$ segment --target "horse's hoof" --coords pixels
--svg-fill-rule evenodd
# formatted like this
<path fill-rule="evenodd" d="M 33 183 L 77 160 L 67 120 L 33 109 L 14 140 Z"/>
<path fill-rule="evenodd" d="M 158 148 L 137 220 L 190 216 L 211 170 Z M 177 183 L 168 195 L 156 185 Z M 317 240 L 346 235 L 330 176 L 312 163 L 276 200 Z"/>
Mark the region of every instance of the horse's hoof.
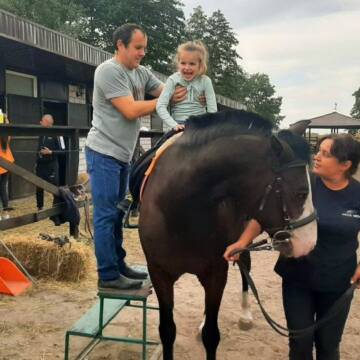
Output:
<path fill-rule="evenodd" d="M 243 311 L 239 319 L 238 325 L 241 330 L 248 330 L 252 328 L 253 326 L 253 317 L 249 309 L 243 309 Z"/>

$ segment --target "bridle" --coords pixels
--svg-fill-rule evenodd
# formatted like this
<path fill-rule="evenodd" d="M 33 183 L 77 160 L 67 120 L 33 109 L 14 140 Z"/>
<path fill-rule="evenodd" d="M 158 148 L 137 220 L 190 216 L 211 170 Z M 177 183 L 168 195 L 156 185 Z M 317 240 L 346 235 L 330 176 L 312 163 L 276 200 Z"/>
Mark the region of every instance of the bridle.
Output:
<path fill-rule="evenodd" d="M 290 219 L 288 208 L 283 196 L 283 178 L 282 173 L 289 169 L 302 167 L 306 168 L 307 164 L 303 161 L 298 160 L 294 160 L 282 166 L 275 169 L 275 176 L 272 182 L 266 186 L 265 191 L 260 203 L 258 210 L 259 212 L 263 211 L 271 193 L 274 192 L 281 205 L 282 212 L 283 226 L 265 229 L 270 235 L 272 249 L 277 250 L 282 245 L 289 244 L 293 231 L 314 221 L 317 218 L 315 210 L 309 215 L 304 218 L 294 221 Z"/>

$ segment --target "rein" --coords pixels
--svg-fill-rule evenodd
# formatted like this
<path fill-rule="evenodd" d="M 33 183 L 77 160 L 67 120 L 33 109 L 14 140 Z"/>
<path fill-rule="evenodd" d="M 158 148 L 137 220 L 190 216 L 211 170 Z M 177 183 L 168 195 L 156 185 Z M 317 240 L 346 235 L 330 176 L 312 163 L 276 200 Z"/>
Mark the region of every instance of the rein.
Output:
<path fill-rule="evenodd" d="M 263 315 L 268 324 L 279 334 L 284 337 L 297 338 L 312 334 L 316 330 L 323 326 L 335 316 L 336 316 L 343 307 L 347 300 L 353 296 L 354 291 L 359 283 L 359 282 L 352 284 L 331 307 L 325 316 L 321 319 L 310 326 L 302 329 L 293 330 L 281 325 L 274 320 L 268 313 L 264 307 L 259 296 L 257 289 L 253 280 L 245 266 L 239 262 L 239 266 L 247 281 L 251 289 Z M 245 250 L 252 251 L 259 251 L 259 248 L 264 245 L 259 243 L 267 240 L 265 239 L 255 244 L 251 249 L 249 245 L 249 247 Z M 263 247 L 260 250 L 269 250 Z M 272 248 L 270 244 L 269 246 Z"/>

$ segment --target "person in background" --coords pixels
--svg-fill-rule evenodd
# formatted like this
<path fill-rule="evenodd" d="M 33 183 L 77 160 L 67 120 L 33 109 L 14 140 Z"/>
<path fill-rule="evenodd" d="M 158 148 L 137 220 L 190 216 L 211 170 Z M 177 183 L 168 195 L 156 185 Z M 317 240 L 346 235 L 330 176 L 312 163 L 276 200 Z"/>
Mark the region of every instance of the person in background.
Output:
<path fill-rule="evenodd" d="M 314 185 L 312 190 L 313 202 L 318 214 L 318 239 L 315 249 L 307 256 L 299 259 L 279 257 L 274 270 L 282 277 L 282 290 L 283 302 L 288 328 L 295 330 L 307 328 L 324 317 L 332 306 L 344 293 L 352 283 L 360 283 L 360 266 L 357 262 L 358 237 L 360 229 L 360 183 L 352 177 L 357 170 L 360 159 L 360 144 L 349 134 L 333 134 L 326 136 L 320 140 L 318 153 L 314 156 L 313 173 L 315 177 Z M 325 324 L 312 333 L 302 337 L 289 339 L 289 360 L 313 360 L 313 347 L 315 343 L 316 360 L 340 360 L 340 342 L 348 315 L 352 299 L 346 300 L 341 310 Z M 233 256 L 233 251 L 245 249 L 261 231 L 261 226 L 256 220 L 252 219 L 237 242 L 227 247 L 223 257 L 229 261 L 236 260 L 237 255 Z"/>
<path fill-rule="evenodd" d="M 157 104 L 156 109 L 159 116 L 169 127 L 177 129 L 182 128 L 186 120 L 192 115 L 198 115 L 217 112 L 217 104 L 215 94 L 210 77 L 206 76 L 208 53 L 204 45 L 201 41 L 189 41 L 179 46 L 175 57 L 175 61 L 177 68 L 177 72 L 170 76 L 167 80 L 164 89 L 159 98 Z M 185 100 L 171 105 L 171 99 L 177 87 L 182 87 L 187 89 L 187 95 Z M 171 108 L 171 114 L 169 113 L 168 108 Z"/>
<path fill-rule="evenodd" d="M 64 140 L 57 136 L 44 135 L 39 137 L 38 143 L 36 165 L 36 175 L 54 185 L 59 186 L 59 168 L 58 155 L 64 153 Z M 36 187 L 36 202 L 38 211 L 42 210 L 44 206 L 44 189 Z M 54 120 L 51 114 L 46 114 L 42 116 L 40 123 L 41 126 L 49 128 L 53 126 Z M 60 201 L 59 197 L 54 196 L 53 203 L 54 205 Z M 53 218 L 56 226 L 58 222 L 56 217 Z"/>
<path fill-rule="evenodd" d="M 9 206 L 9 195 L 8 191 L 9 175 L 9 171 L 1 167 L 0 168 L 0 199 L 2 204 L 2 208 L 3 212 L 0 218 L 6 219 L 9 218 L 9 214 L 6 212 L 14 209 Z M 10 162 L 14 163 L 14 158 L 10 148 L 10 144 L 11 136 L 0 136 L 0 156 Z M 9 121 L 4 113 L 4 122 L 9 124 Z"/>

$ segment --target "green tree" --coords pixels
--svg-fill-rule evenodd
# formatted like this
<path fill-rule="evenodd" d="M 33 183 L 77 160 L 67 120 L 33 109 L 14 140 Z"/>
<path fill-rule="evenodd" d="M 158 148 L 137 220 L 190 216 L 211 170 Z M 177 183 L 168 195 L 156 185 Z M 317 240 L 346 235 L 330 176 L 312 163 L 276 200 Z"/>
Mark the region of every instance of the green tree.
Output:
<path fill-rule="evenodd" d="M 75 1 L 67 0 L 31 0 L 33 1 L 25 0 L 0 0 L 0 8 L 27 19 L 43 25 L 52 29 L 66 33 L 75 37 L 79 29 L 77 25 L 79 18 L 83 16 L 84 8 Z"/>
<path fill-rule="evenodd" d="M 282 97 L 275 97 L 275 88 L 270 82 L 268 75 L 259 73 L 246 75 L 245 81 L 241 84 L 242 101 L 249 111 L 255 112 L 269 119 L 277 126 L 283 118 L 280 114 L 282 101 Z"/>
<path fill-rule="evenodd" d="M 360 119 L 360 86 L 359 89 L 352 94 L 355 98 L 355 102 L 350 113 L 351 116 L 355 118 Z"/>
<path fill-rule="evenodd" d="M 115 29 L 123 23 L 132 22 L 143 26 L 147 33 L 149 41 L 149 50 L 147 55 L 144 59 L 144 63 L 156 70 L 167 74 L 171 72 L 171 68 L 172 56 L 176 48 L 183 38 L 184 34 L 185 20 L 182 5 L 179 0 L 150 0 L 146 1 L 142 0 L 101 0 L 97 1 L 93 0 L 81 0 L 80 2 L 85 11 L 85 17 L 79 20 L 82 24 L 83 30 L 79 37 L 83 41 L 87 42 L 111 52 L 113 52 L 112 35 Z"/>

